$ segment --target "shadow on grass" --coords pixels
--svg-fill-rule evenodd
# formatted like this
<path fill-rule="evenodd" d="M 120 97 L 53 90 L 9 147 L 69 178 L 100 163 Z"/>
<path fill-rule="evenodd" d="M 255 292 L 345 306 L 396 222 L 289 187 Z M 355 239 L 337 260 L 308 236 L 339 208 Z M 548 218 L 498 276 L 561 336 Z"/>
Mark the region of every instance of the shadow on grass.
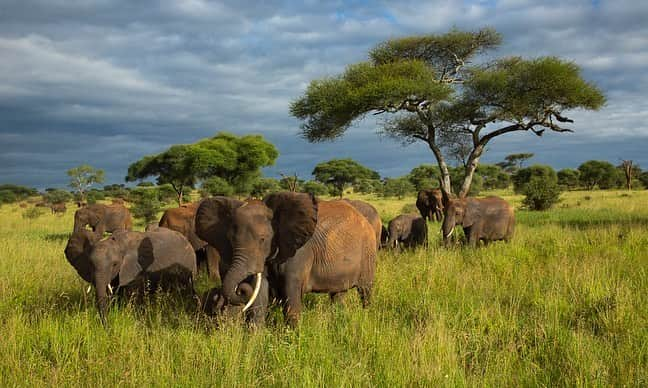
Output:
<path fill-rule="evenodd" d="M 44 240 L 47 241 L 57 242 L 66 241 L 68 240 L 71 234 L 69 233 L 54 233 L 52 234 L 48 234 L 44 236 Z"/>

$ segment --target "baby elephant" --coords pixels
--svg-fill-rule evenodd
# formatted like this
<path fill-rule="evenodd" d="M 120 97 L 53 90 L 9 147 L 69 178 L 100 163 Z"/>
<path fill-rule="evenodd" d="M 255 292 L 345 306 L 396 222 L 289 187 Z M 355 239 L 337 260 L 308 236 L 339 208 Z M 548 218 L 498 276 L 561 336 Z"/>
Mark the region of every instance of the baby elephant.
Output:
<path fill-rule="evenodd" d="M 388 229 L 388 247 L 396 248 L 400 245 L 407 248 L 411 248 L 427 244 L 428 231 L 427 224 L 425 219 L 416 214 L 404 214 L 398 216 L 390 221 Z"/>
<path fill-rule="evenodd" d="M 154 231 L 142 232 L 126 231 L 118 232 L 103 240 L 96 234 L 85 229 L 74 232 L 70 238 L 65 249 L 66 258 L 84 280 L 94 285 L 96 290 L 96 300 L 101 320 L 105 325 L 105 315 L 110 295 L 118 287 L 134 290 L 142 290 L 148 283 L 152 289 L 174 285 L 180 286 L 194 294 L 192 279 L 196 273 L 196 257 L 192 246 L 182 234 L 163 228 Z"/>

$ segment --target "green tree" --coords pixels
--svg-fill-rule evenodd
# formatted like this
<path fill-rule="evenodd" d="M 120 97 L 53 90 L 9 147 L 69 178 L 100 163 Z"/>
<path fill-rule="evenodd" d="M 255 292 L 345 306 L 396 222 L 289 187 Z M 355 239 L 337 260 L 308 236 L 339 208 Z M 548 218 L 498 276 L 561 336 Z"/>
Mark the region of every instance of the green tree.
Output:
<path fill-rule="evenodd" d="M 355 193 L 366 194 L 376 193 L 380 191 L 382 187 L 382 183 L 379 179 L 363 178 L 365 179 L 360 179 L 353 184 L 353 189 Z"/>
<path fill-rule="evenodd" d="M 641 182 L 642 186 L 646 189 L 648 189 L 648 171 L 643 171 L 642 173 L 638 175 L 637 179 Z"/>
<path fill-rule="evenodd" d="M 0 203 L 11 203 L 25 199 L 31 196 L 39 195 L 36 189 L 24 186 L 9 184 L 2 184 L 0 187 Z"/>
<path fill-rule="evenodd" d="M 133 190 L 133 205 L 130 209 L 134 217 L 141 219 L 147 224 L 157 220 L 157 214 L 161 211 L 162 207 L 159 196 L 159 190 L 154 187 L 144 187 Z"/>
<path fill-rule="evenodd" d="M 279 182 L 280 187 L 284 190 L 292 192 L 297 192 L 301 190 L 301 186 L 304 182 L 304 180 L 298 178 L 297 173 L 290 175 L 280 174 L 281 178 Z"/>
<path fill-rule="evenodd" d="M 86 164 L 84 164 L 68 170 L 67 174 L 71 179 L 69 186 L 75 190 L 80 198 L 81 201 L 86 201 L 86 192 L 95 184 L 102 183 L 104 180 L 104 170 L 98 169 Z"/>
<path fill-rule="evenodd" d="M 566 189 L 571 190 L 576 190 L 579 186 L 579 176 L 580 174 L 578 170 L 574 169 L 567 168 L 559 171 L 557 173 L 558 184 Z"/>
<path fill-rule="evenodd" d="M 498 163 L 498 167 L 499 166 L 509 173 L 513 173 L 518 170 L 522 168 L 523 163 L 535 155 L 532 153 L 517 153 L 515 154 L 510 154 L 506 156 L 503 162 Z"/>
<path fill-rule="evenodd" d="M 386 178 L 383 185 L 382 195 L 385 197 L 396 197 L 400 200 L 405 196 L 411 194 L 415 191 L 415 188 L 406 175 L 402 177 L 394 178 Z"/>
<path fill-rule="evenodd" d="M 619 171 L 610 163 L 606 161 L 591 160 L 585 162 L 578 167 L 578 170 L 580 174 L 579 178 L 582 185 L 588 190 L 592 190 L 596 187 L 603 189 L 610 189 L 616 187 L 619 182 Z"/>
<path fill-rule="evenodd" d="M 271 193 L 277 192 L 281 190 L 278 180 L 273 178 L 261 178 L 254 182 L 252 190 L 250 194 L 254 197 L 261 198 Z"/>
<path fill-rule="evenodd" d="M 486 164 L 480 164 L 476 171 L 476 176 L 481 177 L 483 183 L 482 184 L 483 188 L 487 190 L 500 189 L 505 189 L 509 187 L 511 182 L 510 176 L 498 165 Z"/>
<path fill-rule="evenodd" d="M 448 137 L 467 138 L 471 150 L 466 160 L 459 195 L 464 197 L 469 191 L 475 170 L 488 143 L 496 137 L 519 131 L 529 131 L 539 136 L 547 129 L 557 132 L 571 132 L 562 125 L 572 121 L 562 114 L 573 109 L 598 109 L 605 103 L 605 98 L 599 89 L 581 77 L 580 68 L 572 62 L 553 57 L 541 57 L 527 60 L 517 57 L 501 58 L 489 63 L 475 63 L 474 57 L 499 46 L 502 37 L 495 31 L 487 28 L 474 32 L 452 30 L 446 34 L 415 36 L 388 40 L 375 46 L 369 53 L 370 60 L 351 65 L 340 75 L 312 81 L 303 95 L 292 103 L 290 109 L 291 114 L 302 121 L 302 136 L 312 142 L 337 139 L 354 123 L 368 114 L 394 113 L 393 118 L 384 121 L 383 131 L 405 143 L 422 141 L 430 148 L 436 159 L 441 175 L 441 184 L 446 191 L 452 192 L 450 173 L 443 147 Z"/>
<path fill-rule="evenodd" d="M 301 187 L 301 191 L 306 193 L 310 193 L 317 196 L 328 195 L 329 193 L 328 187 L 324 184 L 316 181 L 311 181 L 304 182 Z"/>
<path fill-rule="evenodd" d="M 552 182 L 557 184 L 558 180 L 555 170 L 550 166 L 537 164 L 518 170 L 512 177 L 513 184 L 515 193 L 524 193 L 526 185 L 530 182 L 532 177 L 539 177 L 546 182 Z"/>
<path fill-rule="evenodd" d="M 464 180 L 464 176 L 466 172 L 465 168 L 461 167 L 449 167 L 448 170 L 449 172 L 453 190 L 455 193 L 460 191 Z M 481 192 L 482 188 L 482 177 L 477 174 L 472 178 L 472 182 L 469 190 L 468 191 L 467 195 L 473 196 L 477 195 Z"/>
<path fill-rule="evenodd" d="M 439 179 L 440 175 L 438 167 L 430 164 L 422 164 L 412 169 L 408 175 L 408 178 L 418 192 L 419 191 L 425 189 L 431 189 L 439 186 Z"/>
<path fill-rule="evenodd" d="M 627 190 L 632 190 L 632 186 L 636 178 L 641 174 L 641 170 L 639 166 L 635 164 L 632 160 L 622 160 L 622 163 L 617 167 L 621 172 L 621 176 L 624 180 L 625 186 Z"/>
<path fill-rule="evenodd" d="M 201 140 L 194 144 L 182 145 L 174 145 L 167 150 L 159 154 L 147 156 L 129 166 L 126 181 L 133 181 L 150 177 L 157 176 L 157 184 L 170 184 L 176 192 L 178 204 L 182 203 L 184 193 L 186 189 L 195 187 L 198 181 L 212 177 L 221 177 L 238 194 L 246 194 L 252 190 L 252 185 L 260 176 L 260 168 L 274 164 L 279 153 L 274 146 L 259 135 L 250 135 L 239 137 L 232 134 L 222 132 L 213 137 Z"/>
<path fill-rule="evenodd" d="M 46 192 L 43 196 L 43 198 L 47 203 L 54 204 L 64 203 L 73 200 L 73 195 L 69 192 L 65 190 L 57 189 L 50 191 Z"/>
<path fill-rule="evenodd" d="M 233 186 L 229 182 L 222 178 L 217 176 L 215 176 L 205 180 L 202 184 L 202 189 L 207 193 L 213 196 L 230 196 L 235 194 L 235 190 Z"/>
<path fill-rule="evenodd" d="M 379 179 L 380 177 L 378 173 L 368 168 L 349 158 L 345 159 L 333 159 L 329 161 L 320 163 L 315 167 L 312 173 L 316 180 L 322 183 L 333 186 L 335 193 L 331 192 L 332 195 L 337 195 L 342 198 L 344 188 L 356 182 L 361 179 Z"/>

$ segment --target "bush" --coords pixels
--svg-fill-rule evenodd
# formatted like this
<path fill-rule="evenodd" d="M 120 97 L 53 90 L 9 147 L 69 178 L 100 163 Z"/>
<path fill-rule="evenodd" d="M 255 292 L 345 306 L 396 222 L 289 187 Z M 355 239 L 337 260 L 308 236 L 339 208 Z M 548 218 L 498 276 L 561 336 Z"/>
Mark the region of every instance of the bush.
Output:
<path fill-rule="evenodd" d="M 358 180 L 355 184 L 354 182 L 353 186 L 354 192 L 362 194 L 370 194 L 379 192 L 381 187 L 381 181 L 374 179 L 365 179 L 367 178 Z"/>
<path fill-rule="evenodd" d="M 28 198 L 26 197 L 34 196 L 38 194 L 37 190 L 29 187 L 22 186 L 10 184 L 2 184 L 0 187 L 0 204 L 5 203 L 12 203 L 21 200 Z"/>
<path fill-rule="evenodd" d="M 213 196 L 230 196 L 234 194 L 234 188 L 224 179 L 220 177 L 215 177 L 210 178 L 203 182 L 202 186 L 202 190 L 209 194 Z"/>
<path fill-rule="evenodd" d="M 383 185 L 382 195 L 385 197 L 397 197 L 398 199 L 402 199 L 402 197 L 412 193 L 415 191 L 415 188 L 406 175 L 405 177 L 393 178 L 386 178 Z"/>
<path fill-rule="evenodd" d="M 88 204 L 93 204 L 100 200 L 104 200 L 106 196 L 104 192 L 99 190 L 90 190 L 87 194 L 86 196 Z"/>
<path fill-rule="evenodd" d="M 550 178 L 549 179 L 538 176 L 533 176 L 530 180 L 524 187 L 524 193 L 525 197 L 523 201 L 524 205 L 531 210 L 547 210 L 560 201 L 561 189 L 557 182 Z"/>
<path fill-rule="evenodd" d="M 463 167 L 458 167 L 454 168 L 450 168 L 449 171 L 451 178 L 452 189 L 454 193 L 459 193 L 463 184 L 464 179 L 465 175 L 465 171 Z M 467 195 L 474 196 L 479 194 L 483 187 L 483 182 L 482 178 L 479 174 L 475 173 L 473 176 L 470 189 Z"/>
<path fill-rule="evenodd" d="M 557 176 L 558 180 L 558 184 L 566 189 L 571 190 L 577 189 L 579 186 L 579 178 L 580 174 L 578 170 L 566 168 L 558 171 Z"/>
<path fill-rule="evenodd" d="M 13 203 L 19 200 L 18 196 L 13 192 L 9 190 L 0 190 L 0 204 L 6 204 Z"/>
<path fill-rule="evenodd" d="M 132 208 L 130 209 L 134 217 L 142 219 L 147 224 L 157 219 L 157 215 L 161 209 L 161 203 L 159 199 L 159 191 L 154 188 L 143 188 L 139 189 L 133 190 L 133 195 L 134 203 Z"/>
<path fill-rule="evenodd" d="M 156 187 L 158 191 L 158 197 L 161 203 L 174 203 L 177 201 L 178 195 L 170 184 L 163 184 Z"/>
<path fill-rule="evenodd" d="M 475 174 L 481 177 L 483 184 L 482 183 L 483 188 L 487 190 L 498 189 L 505 189 L 509 187 L 511 182 L 511 178 L 500 166 L 487 164 L 481 164 L 476 168 Z"/>
<path fill-rule="evenodd" d="M 303 184 L 301 188 L 303 192 L 310 193 L 317 196 L 326 195 L 330 194 L 329 193 L 329 189 L 326 185 L 316 181 L 308 181 L 304 183 Z"/>
<path fill-rule="evenodd" d="M 71 201 L 75 197 L 71 193 L 65 190 L 57 189 L 51 190 L 46 192 L 43 196 L 43 200 L 50 204 L 54 204 L 63 203 Z"/>
<path fill-rule="evenodd" d="M 600 189 L 609 189 L 617 187 L 622 184 L 623 179 L 619 170 L 612 164 L 606 161 L 589 160 L 585 162 L 578 167 L 580 174 L 579 180 L 581 184 L 589 190 L 593 190 L 596 186 Z"/>
<path fill-rule="evenodd" d="M 261 198 L 271 193 L 280 191 L 281 189 L 278 180 L 271 178 L 258 178 L 252 185 L 252 189 L 250 195 L 257 198 Z"/>
<path fill-rule="evenodd" d="M 46 208 L 40 207 L 32 207 L 28 209 L 22 214 L 23 219 L 28 219 L 30 220 L 35 219 L 45 214 L 46 210 Z"/>
<path fill-rule="evenodd" d="M 558 180 L 556 172 L 551 166 L 545 165 L 534 165 L 529 167 L 518 170 L 512 177 L 514 191 L 519 194 L 524 194 L 526 191 L 526 185 L 531 182 L 532 178 L 537 177 L 546 182 L 557 185 Z"/>

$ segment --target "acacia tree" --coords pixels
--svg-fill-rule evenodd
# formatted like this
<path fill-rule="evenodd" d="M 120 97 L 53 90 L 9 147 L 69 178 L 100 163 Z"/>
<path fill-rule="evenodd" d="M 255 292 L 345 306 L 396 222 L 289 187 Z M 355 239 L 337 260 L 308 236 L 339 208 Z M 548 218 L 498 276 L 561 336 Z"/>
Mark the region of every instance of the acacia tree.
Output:
<path fill-rule="evenodd" d="M 354 183 L 361 179 L 379 179 L 380 177 L 378 173 L 368 168 L 349 158 L 345 159 L 333 159 L 329 161 L 320 163 L 313 170 L 312 175 L 320 182 L 332 186 L 335 190 L 337 195 L 342 196 L 345 187 Z"/>
<path fill-rule="evenodd" d="M 85 203 L 87 191 L 96 183 L 102 183 L 104 180 L 104 170 L 98 169 L 86 164 L 84 164 L 77 167 L 67 170 L 67 174 L 71 179 L 69 186 L 77 192 L 81 200 Z"/>
<path fill-rule="evenodd" d="M 174 145 L 167 150 L 159 154 L 147 156 L 129 166 L 126 181 L 133 181 L 157 175 L 157 184 L 170 184 L 177 195 L 178 204 L 182 204 L 184 192 L 188 188 L 193 188 L 198 181 L 218 177 L 225 181 L 237 194 L 248 193 L 252 190 L 252 184 L 260 175 L 260 168 L 272 165 L 278 156 L 278 152 L 274 146 L 259 135 L 249 135 L 240 137 L 227 133 L 222 132 L 213 137 L 201 140 L 194 144 L 182 145 Z"/>
<path fill-rule="evenodd" d="M 572 132 L 562 124 L 572 122 L 563 112 L 579 108 L 596 110 L 604 104 L 605 98 L 597 87 L 581 78 L 579 66 L 555 57 L 543 57 L 527 60 L 517 57 L 502 58 L 489 63 L 471 65 L 470 61 L 479 54 L 495 48 L 501 43 L 501 35 L 492 29 L 486 28 L 475 32 L 453 30 L 445 34 L 417 36 L 388 40 L 379 44 L 369 52 L 369 61 L 350 65 L 341 75 L 312 81 L 303 95 L 291 104 L 290 111 L 292 115 L 302 120 L 302 136 L 312 142 L 336 139 L 344 134 L 353 123 L 371 113 L 376 115 L 391 113 L 392 117 L 384 121 L 383 131 L 405 143 L 421 141 L 428 145 L 435 157 L 440 171 L 442 189 L 452 193 L 450 174 L 443 147 L 444 139 L 450 137 L 461 138 L 467 141 L 471 149 L 466 160 L 459 195 L 465 196 L 470 188 L 475 170 L 488 143 L 496 137 L 516 131 L 529 131 L 540 137 L 547 128 L 556 132 Z"/>
<path fill-rule="evenodd" d="M 499 166 L 508 172 L 512 173 L 516 171 L 521 169 L 524 162 L 533 157 L 535 155 L 532 153 L 517 153 L 515 154 L 510 154 L 505 157 L 505 161 L 498 163 L 498 167 Z"/>
<path fill-rule="evenodd" d="M 641 169 L 631 160 L 623 160 L 619 167 L 623 172 L 626 182 L 626 186 L 627 190 L 632 190 L 632 183 L 633 179 L 641 173 Z"/>

